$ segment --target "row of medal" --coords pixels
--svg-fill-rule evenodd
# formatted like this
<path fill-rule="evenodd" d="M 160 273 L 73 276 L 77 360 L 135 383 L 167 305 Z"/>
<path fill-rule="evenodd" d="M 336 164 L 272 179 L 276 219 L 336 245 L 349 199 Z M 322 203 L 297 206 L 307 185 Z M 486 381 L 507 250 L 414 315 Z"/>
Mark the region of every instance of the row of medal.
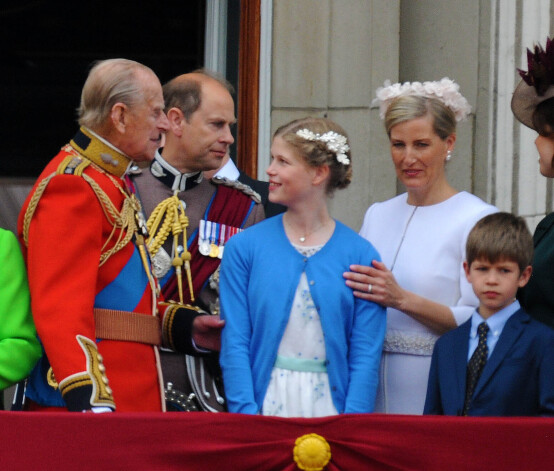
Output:
<path fill-rule="evenodd" d="M 198 244 L 200 254 L 213 258 L 217 258 L 221 259 L 223 255 L 225 243 L 234 235 L 242 231 L 243 229 L 223 224 L 205 220 L 200 220 L 199 225 L 199 237 Z"/>

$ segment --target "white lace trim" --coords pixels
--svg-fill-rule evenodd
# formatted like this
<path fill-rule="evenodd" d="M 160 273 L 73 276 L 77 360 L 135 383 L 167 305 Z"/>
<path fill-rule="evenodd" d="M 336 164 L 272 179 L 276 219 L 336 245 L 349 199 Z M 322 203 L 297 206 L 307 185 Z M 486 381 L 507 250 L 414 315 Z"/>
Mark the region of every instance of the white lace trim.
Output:
<path fill-rule="evenodd" d="M 426 356 L 432 355 L 434 344 L 439 337 L 431 333 L 407 333 L 398 331 L 394 331 L 386 334 L 383 347 L 383 351 L 393 353 L 401 353 Z"/>
<path fill-rule="evenodd" d="M 302 246 L 292 243 L 293 247 L 302 255 L 306 257 L 310 257 L 319 251 L 324 245 L 324 244 L 312 246 Z"/>

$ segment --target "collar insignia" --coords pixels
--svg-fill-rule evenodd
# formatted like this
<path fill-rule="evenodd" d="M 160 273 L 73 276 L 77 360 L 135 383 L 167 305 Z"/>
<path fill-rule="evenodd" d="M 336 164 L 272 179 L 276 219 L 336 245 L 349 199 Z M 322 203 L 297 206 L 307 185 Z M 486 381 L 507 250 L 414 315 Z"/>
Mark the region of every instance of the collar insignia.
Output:
<path fill-rule="evenodd" d="M 127 156 L 106 144 L 96 137 L 82 126 L 70 143 L 72 147 L 89 160 L 107 172 L 116 176 L 121 177 L 125 174 L 131 161 Z"/>
<path fill-rule="evenodd" d="M 153 176 L 160 180 L 165 185 L 175 191 L 186 191 L 192 189 L 202 181 L 203 177 L 202 172 L 182 173 L 166 162 L 160 154 L 156 152 L 156 156 L 150 166 L 150 170 Z"/>

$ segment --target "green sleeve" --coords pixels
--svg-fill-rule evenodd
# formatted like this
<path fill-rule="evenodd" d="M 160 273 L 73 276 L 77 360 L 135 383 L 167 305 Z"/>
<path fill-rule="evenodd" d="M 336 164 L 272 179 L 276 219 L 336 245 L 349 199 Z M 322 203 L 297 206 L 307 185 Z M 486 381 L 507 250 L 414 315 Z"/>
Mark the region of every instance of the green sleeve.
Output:
<path fill-rule="evenodd" d="M 13 233 L 0 228 L 0 391 L 24 378 L 28 375 L 40 356 L 41 352 L 40 344 L 37 338 L 30 307 L 30 297 L 25 266 L 18 242 Z"/>

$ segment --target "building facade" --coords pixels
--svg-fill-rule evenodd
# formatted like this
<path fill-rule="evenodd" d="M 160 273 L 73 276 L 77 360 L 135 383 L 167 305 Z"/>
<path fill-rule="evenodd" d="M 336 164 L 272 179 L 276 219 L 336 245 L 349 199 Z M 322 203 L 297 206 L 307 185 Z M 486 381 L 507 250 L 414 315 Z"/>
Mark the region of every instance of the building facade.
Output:
<path fill-rule="evenodd" d="M 525 216 L 531 229 L 553 206 L 552 183 L 540 175 L 534 143 L 535 133 L 521 125 L 514 119 L 509 106 L 512 93 L 519 80 L 515 67 L 526 68 L 526 48 L 537 42 L 544 45 L 546 37 L 552 33 L 553 6 L 551 0 L 473 0 L 465 2 L 454 0 L 280 0 L 262 1 L 262 6 L 271 11 L 271 106 L 268 112 L 271 130 L 291 119 L 308 114 L 326 116 L 340 123 L 348 131 L 352 143 L 354 178 L 350 188 L 337 193 L 332 203 L 333 215 L 355 229 L 359 228 L 366 208 L 373 202 L 389 198 L 404 190 L 397 185 L 383 125 L 371 103 L 377 89 L 387 78 L 393 82 L 436 80 L 447 77 L 457 81 L 472 107 L 471 117 L 459 125 L 455 151 L 447 170 L 450 182 L 458 189 L 470 191 L 503 210 Z M 268 155 L 260 146 L 259 177 L 268 161 Z"/>
<path fill-rule="evenodd" d="M 307 115 L 327 116 L 341 124 L 350 136 L 354 170 L 353 183 L 345 190 L 337 192 L 331 203 L 332 215 L 356 230 L 360 227 L 365 210 L 371 203 L 389 198 L 403 191 L 397 183 L 385 132 L 377 110 L 371 106 L 376 90 L 385 81 L 426 81 L 448 77 L 458 82 L 473 109 L 470 118 L 459 125 L 455 151 L 447 170 L 450 181 L 457 189 L 470 191 L 503 210 L 525 216 L 531 229 L 553 208 L 552 182 L 539 175 L 534 133 L 517 122 L 510 111 L 511 95 L 519 79 L 515 67 L 526 68 L 525 50 L 537 42 L 544 44 L 546 37 L 553 32 L 554 4 L 551 0 L 328 0 L 206 0 L 205 66 L 225 74 L 240 44 L 235 40 L 225 41 L 227 16 L 241 14 L 241 28 L 254 17 L 242 17 L 246 6 L 253 6 L 258 25 L 243 42 L 256 43 L 255 76 L 247 75 L 239 65 L 238 102 L 244 95 L 240 91 L 253 91 L 257 102 L 258 119 L 248 121 L 248 129 L 242 129 L 252 143 L 239 159 L 260 179 L 267 179 L 265 171 L 270 161 L 271 134 L 280 124 Z M 0 187 L 3 209 L 0 213 L 0 226 L 14 229 L 19 206 L 33 180 L 0 178 Z"/>

